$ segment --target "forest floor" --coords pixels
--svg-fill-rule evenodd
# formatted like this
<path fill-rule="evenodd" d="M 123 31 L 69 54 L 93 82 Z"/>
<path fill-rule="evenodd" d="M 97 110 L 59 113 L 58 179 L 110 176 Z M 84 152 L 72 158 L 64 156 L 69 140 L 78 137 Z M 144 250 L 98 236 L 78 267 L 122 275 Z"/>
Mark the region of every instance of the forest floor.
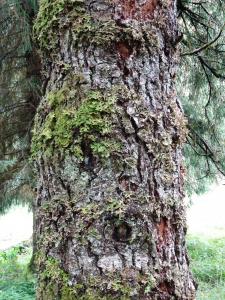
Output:
<path fill-rule="evenodd" d="M 191 263 L 191 268 L 195 279 L 198 285 L 197 300 L 225 300 L 225 237 L 209 238 L 197 236 L 188 236 L 187 240 L 188 244 L 189 255 Z"/>
<path fill-rule="evenodd" d="M 0 251 L 0 300 L 35 300 L 35 276 L 29 272 L 29 264 L 32 254 L 32 250 L 31 245 L 21 245 L 19 246 L 13 247 L 5 251 Z"/>

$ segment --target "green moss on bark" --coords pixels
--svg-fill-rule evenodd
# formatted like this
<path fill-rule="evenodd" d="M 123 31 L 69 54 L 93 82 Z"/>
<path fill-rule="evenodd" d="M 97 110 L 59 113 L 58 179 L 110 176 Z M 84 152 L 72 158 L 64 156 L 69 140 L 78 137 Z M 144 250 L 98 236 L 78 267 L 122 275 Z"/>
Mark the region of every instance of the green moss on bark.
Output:
<path fill-rule="evenodd" d="M 41 299 L 46 300 L 60 299 L 61 300 L 69 300 L 76 299 L 77 293 L 76 291 L 78 290 L 76 286 L 72 288 L 69 284 L 69 276 L 60 266 L 60 262 L 55 259 L 56 258 L 50 257 L 46 257 L 44 254 L 38 253 L 36 257 L 37 263 L 41 270 L 38 275 L 39 275 L 39 285 L 37 290 L 37 294 Z"/>
<path fill-rule="evenodd" d="M 33 133 L 32 146 L 32 153 L 33 157 L 42 152 L 48 157 L 52 156 L 55 152 L 62 152 L 67 150 L 80 160 L 84 158 L 84 148 L 89 148 L 93 155 L 103 158 L 109 157 L 112 152 L 119 150 L 120 145 L 111 135 L 113 129 L 112 116 L 115 105 L 116 97 L 115 93 L 108 93 L 96 90 L 90 90 L 85 92 L 80 99 L 79 91 L 74 88 L 70 88 L 65 84 L 60 90 L 48 93 L 47 102 L 49 112 L 46 117 L 44 123 L 40 125 L 37 120 Z M 78 102 L 80 104 L 78 108 Z"/>
<path fill-rule="evenodd" d="M 133 26 L 120 27 L 115 20 L 111 19 L 106 20 L 104 19 L 97 19 L 89 14 L 85 5 L 85 1 L 81 0 L 56 0 L 52 1 L 48 0 L 41 0 L 39 12 L 34 25 L 34 35 L 37 40 L 42 51 L 54 51 L 59 43 L 60 37 L 59 32 L 65 33 L 68 27 L 72 33 L 73 41 L 73 46 L 84 45 L 82 46 L 88 45 L 103 46 L 110 49 L 110 46 L 120 42 L 124 43 L 132 48 L 136 42 L 140 45 L 146 41 L 155 46 L 159 44 L 158 39 L 154 31 L 150 27 L 146 30 L 147 34 L 143 35 L 144 34 Z"/>
<path fill-rule="evenodd" d="M 67 11 L 67 13 L 71 10 L 73 17 L 77 17 L 84 13 L 84 0 L 41 0 L 40 5 L 39 12 L 34 25 L 34 34 L 38 41 L 41 48 L 47 50 L 55 48 L 57 44 L 58 40 L 58 34 L 56 29 L 58 28 L 60 23 L 59 21 L 61 16 Z M 68 17 L 66 22 L 70 23 Z"/>

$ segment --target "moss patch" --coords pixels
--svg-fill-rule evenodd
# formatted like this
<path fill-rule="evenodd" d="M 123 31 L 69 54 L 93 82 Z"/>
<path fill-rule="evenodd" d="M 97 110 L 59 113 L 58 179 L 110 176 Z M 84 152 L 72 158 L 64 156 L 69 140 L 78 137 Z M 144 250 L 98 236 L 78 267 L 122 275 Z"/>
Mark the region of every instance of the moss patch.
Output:
<path fill-rule="evenodd" d="M 149 43 L 156 45 L 158 42 L 155 35 L 150 29 L 147 30 L 148 34 L 144 37 L 141 31 L 130 26 L 124 27 L 119 26 L 113 18 L 103 19 L 105 18 L 100 19 L 90 15 L 90 14 L 86 9 L 84 0 L 42 0 L 40 3 L 40 9 L 34 25 L 34 35 L 39 44 L 39 45 L 43 52 L 51 50 L 51 53 L 59 44 L 60 37 L 59 33 L 60 31 L 63 35 L 69 27 L 72 33 L 72 37 L 74 46 L 83 45 L 88 45 L 93 44 L 99 46 L 110 47 L 113 42 L 114 45 L 120 42 L 125 43 L 129 49 L 129 44 L 133 48 L 134 43 L 149 40 Z M 108 5 L 114 5 L 109 2 Z"/>
<path fill-rule="evenodd" d="M 76 299 L 76 287 L 71 288 L 69 285 L 69 276 L 60 266 L 60 262 L 52 257 L 47 257 L 43 254 L 37 253 L 36 258 L 37 264 L 41 271 L 39 274 L 39 285 L 37 289 L 37 295 L 42 297 L 41 299 L 51 300 L 60 297 L 61 300 L 69 300 Z"/>
<path fill-rule="evenodd" d="M 89 90 L 80 95 L 78 90 L 69 88 L 66 82 L 63 87 L 58 91 L 50 92 L 47 97 L 48 113 L 43 124 L 39 125 L 37 120 L 33 133 L 32 146 L 32 156 L 34 157 L 39 153 L 45 153 L 46 156 L 52 156 L 56 152 L 60 152 L 68 150 L 78 159 L 83 160 L 85 155 L 84 151 L 91 151 L 92 154 L 101 158 L 108 158 L 112 152 L 119 150 L 120 146 L 118 142 L 112 138 L 112 134 L 113 127 L 112 116 L 115 105 L 116 97 L 115 93 L 106 92 L 95 90 Z M 78 108 L 78 103 L 80 103 Z"/>
<path fill-rule="evenodd" d="M 60 16 L 65 13 L 71 11 L 73 12 L 74 17 L 77 16 L 77 17 L 84 12 L 84 0 L 41 0 L 40 5 L 39 12 L 34 25 L 34 34 L 38 41 L 41 48 L 50 50 L 56 46 L 58 41 L 57 36 L 58 36 L 56 28 L 58 28 L 59 24 Z"/>

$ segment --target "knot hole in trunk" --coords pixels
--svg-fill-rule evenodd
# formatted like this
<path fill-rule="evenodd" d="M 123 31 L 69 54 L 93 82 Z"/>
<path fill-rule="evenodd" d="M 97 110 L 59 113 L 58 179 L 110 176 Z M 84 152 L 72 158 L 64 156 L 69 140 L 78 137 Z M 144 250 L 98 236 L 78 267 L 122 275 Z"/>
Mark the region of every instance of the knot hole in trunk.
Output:
<path fill-rule="evenodd" d="M 129 225 L 125 222 L 122 223 L 114 227 L 113 234 L 112 236 L 114 240 L 118 241 L 119 242 L 126 242 L 130 240 L 132 236 L 132 229 L 130 225 Z"/>

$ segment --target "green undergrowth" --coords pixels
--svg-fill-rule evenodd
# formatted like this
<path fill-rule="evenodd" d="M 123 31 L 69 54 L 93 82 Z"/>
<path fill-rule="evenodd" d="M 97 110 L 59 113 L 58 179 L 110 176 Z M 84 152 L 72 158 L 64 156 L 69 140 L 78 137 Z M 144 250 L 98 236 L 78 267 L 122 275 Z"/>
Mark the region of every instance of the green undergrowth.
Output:
<path fill-rule="evenodd" d="M 35 300 L 35 279 L 33 275 L 28 271 L 28 266 L 31 258 L 32 252 L 31 247 L 25 246 L 24 245 L 20 246 L 14 247 L 6 251 L 0 251 L 0 300 Z"/>
<path fill-rule="evenodd" d="M 218 238 L 212 239 L 189 236 L 188 239 L 188 244 L 189 256 L 191 260 L 191 265 L 192 271 L 198 286 L 197 300 L 225 300 L 225 238 Z"/>
<path fill-rule="evenodd" d="M 225 238 L 212 239 L 189 236 L 187 241 L 188 243 L 189 256 L 191 260 L 191 267 L 198 286 L 197 300 L 225 300 Z M 0 251 L 0 300 L 35 300 L 35 278 L 28 270 L 28 266 L 31 258 L 32 252 L 31 248 L 26 246 L 17 246 L 19 247 L 14 247 L 6 251 Z"/>

